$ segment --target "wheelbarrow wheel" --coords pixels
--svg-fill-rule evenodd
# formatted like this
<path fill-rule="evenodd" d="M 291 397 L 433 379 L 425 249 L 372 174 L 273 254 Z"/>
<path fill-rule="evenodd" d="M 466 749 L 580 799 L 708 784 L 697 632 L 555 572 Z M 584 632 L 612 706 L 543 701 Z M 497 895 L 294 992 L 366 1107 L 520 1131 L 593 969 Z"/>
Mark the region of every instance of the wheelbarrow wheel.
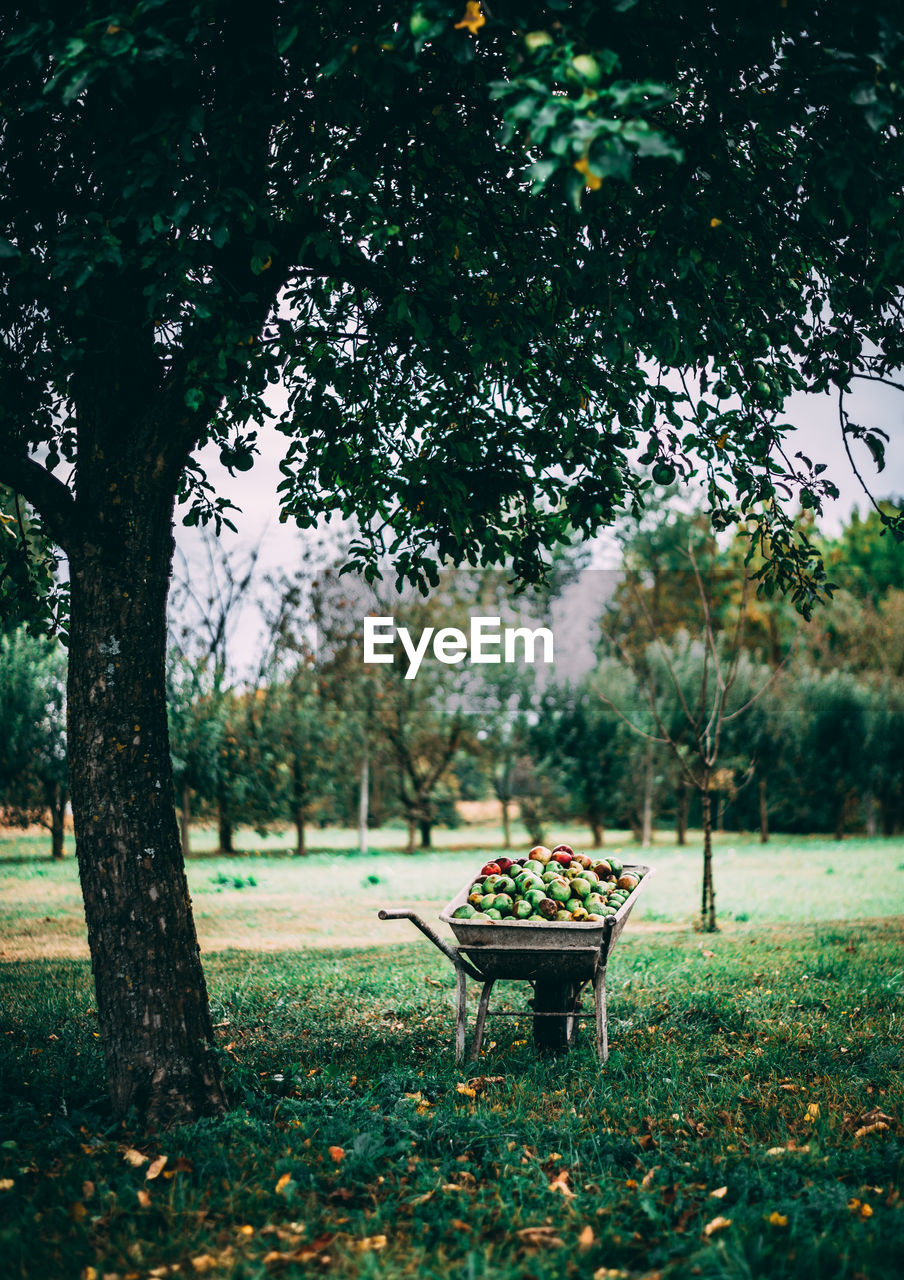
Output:
<path fill-rule="evenodd" d="M 579 990 L 577 983 L 551 979 L 538 979 L 534 985 L 533 1014 L 560 1014 L 561 1016 L 535 1016 L 533 1020 L 533 1037 L 535 1045 L 540 1052 L 553 1053 L 567 1052 L 573 1042 L 578 1023 L 574 1016 Z"/>

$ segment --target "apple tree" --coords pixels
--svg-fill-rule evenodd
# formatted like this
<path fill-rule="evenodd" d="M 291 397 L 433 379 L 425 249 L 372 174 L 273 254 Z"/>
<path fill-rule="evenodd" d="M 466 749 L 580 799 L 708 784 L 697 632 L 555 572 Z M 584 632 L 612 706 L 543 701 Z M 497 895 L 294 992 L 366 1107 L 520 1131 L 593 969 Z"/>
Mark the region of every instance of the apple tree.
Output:
<path fill-rule="evenodd" d="M 506 565 L 525 581 L 542 574 L 546 551 L 572 527 L 587 535 L 644 498 L 636 446 L 657 482 L 702 473 L 720 525 L 745 508 L 770 535 L 764 582 L 791 586 L 806 610 L 821 587 L 813 549 L 788 532 L 786 492 L 816 507 L 832 486 L 816 461 L 786 457 L 780 406 L 791 388 L 837 389 L 844 434 L 881 456 L 882 437 L 851 422 L 843 396 L 856 376 L 886 377 L 902 358 L 899 291 L 904 258 L 892 225 L 901 200 L 901 23 L 897 6 L 753 6 L 561 3 L 363 4 L 139 0 L 129 6 L 35 0 L 5 5 L 0 26 L 0 481 L 26 499 L 70 565 L 68 710 L 72 803 L 101 1034 L 114 1108 L 159 1124 L 218 1111 L 225 1105 L 176 824 L 166 721 L 165 615 L 177 501 L 190 524 L 230 518 L 197 460 L 200 447 L 213 442 L 231 470 L 253 465 L 259 423 L 271 419 L 286 438 L 282 514 L 306 526 L 331 511 L 356 516 L 361 531 L 351 561 L 376 576 L 381 556 L 424 586 L 446 560 Z M 285 401 L 266 396 L 282 381 Z"/>

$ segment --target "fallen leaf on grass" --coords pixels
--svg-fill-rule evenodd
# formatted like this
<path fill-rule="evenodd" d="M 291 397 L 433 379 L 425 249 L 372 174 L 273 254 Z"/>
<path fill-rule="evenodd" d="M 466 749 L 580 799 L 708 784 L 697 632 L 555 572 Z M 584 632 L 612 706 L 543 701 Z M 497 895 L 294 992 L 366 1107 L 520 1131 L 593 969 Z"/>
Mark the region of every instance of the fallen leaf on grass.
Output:
<path fill-rule="evenodd" d="M 143 1208 L 149 1208 L 151 1204 L 151 1198 L 149 1193 L 143 1188 L 139 1188 L 136 1194 L 139 1205 Z"/>
<path fill-rule="evenodd" d="M 712 958 L 715 954 L 713 950 L 708 949 L 704 949 L 702 952 L 702 956 L 706 958 Z"/>
<path fill-rule="evenodd" d="M 133 1148 L 129 1148 L 123 1152 L 123 1158 L 126 1163 L 133 1167 L 140 1167 L 149 1161 L 149 1157 Z"/>
<path fill-rule="evenodd" d="M 85 1180 L 82 1185 L 82 1195 L 83 1199 L 88 1200 L 92 1198 L 96 1189 L 94 1182 L 90 1180 Z"/>
<path fill-rule="evenodd" d="M 500 1075 L 495 1076 L 480 1076 L 472 1078 L 467 1081 L 467 1086 L 475 1091 L 475 1093 L 481 1093 L 488 1085 L 505 1084 L 505 1077 Z"/>
<path fill-rule="evenodd" d="M 275 1187 L 275 1192 L 278 1194 L 282 1194 L 286 1187 L 291 1183 L 292 1179 L 291 1174 L 285 1172 L 279 1179 Z"/>
<path fill-rule="evenodd" d="M 4 1191 L 11 1190 L 15 1184 L 15 1180 L 10 1178 L 0 1179 L 0 1191 Z"/>
<path fill-rule="evenodd" d="M 146 1180 L 154 1180 L 160 1175 L 167 1163 L 168 1157 L 165 1155 L 161 1155 L 154 1160 L 149 1166 L 145 1174 Z"/>
<path fill-rule="evenodd" d="M 889 1125 L 883 1121 L 879 1121 L 874 1123 L 862 1126 L 855 1131 L 855 1140 L 874 1133 L 881 1132 L 885 1132 L 889 1130 Z"/>
<path fill-rule="evenodd" d="M 710 1237 L 717 1232 L 725 1229 L 731 1225 L 731 1219 L 720 1215 L 713 1219 L 703 1227 L 703 1236 Z"/>
<path fill-rule="evenodd" d="M 594 1273 L 593 1280 L 628 1280 L 629 1273 L 621 1269 L 605 1267 L 600 1267 Z"/>
<path fill-rule="evenodd" d="M 409 1207 L 418 1207 L 428 1202 L 435 1194 L 435 1188 L 423 1194 L 419 1195 L 408 1202 Z"/>
<path fill-rule="evenodd" d="M 386 1235 L 377 1235 L 363 1238 L 355 1245 L 358 1252 L 379 1252 L 386 1248 L 387 1243 L 387 1239 Z"/>
<path fill-rule="evenodd" d="M 776 1211 L 774 1211 L 768 1216 L 767 1220 L 772 1226 L 779 1227 L 783 1227 L 787 1226 L 788 1220 L 787 1216 L 780 1214 Z"/>
<path fill-rule="evenodd" d="M 727 1193 L 727 1186 L 723 1186 L 714 1190 L 709 1193 L 709 1198 L 720 1199 L 724 1198 Z"/>
<path fill-rule="evenodd" d="M 645 1189 L 649 1188 L 653 1181 L 655 1176 L 659 1169 L 659 1166 L 655 1166 L 646 1173 L 641 1181 L 641 1187 Z"/>
<path fill-rule="evenodd" d="M 217 1266 L 217 1260 L 212 1254 L 203 1254 L 195 1256 L 191 1260 L 191 1264 L 195 1272 L 203 1274 Z"/>
<path fill-rule="evenodd" d="M 578 1246 L 583 1252 L 592 1247 L 595 1239 L 594 1233 L 592 1227 L 588 1224 L 583 1228 L 578 1237 Z"/>
<path fill-rule="evenodd" d="M 338 1165 L 344 1160 L 346 1152 L 341 1146 L 329 1146 L 328 1152 L 332 1161 Z"/>
<path fill-rule="evenodd" d="M 476 1096 L 476 1090 L 464 1082 L 460 1082 L 456 1084 L 456 1092 L 470 1099 L 474 1099 Z"/>
<path fill-rule="evenodd" d="M 805 1123 L 813 1123 L 819 1118 L 820 1112 L 820 1108 L 819 1103 L 809 1103 L 804 1118 Z"/>
<path fill-rule="evenodd" d="M 531 1246 L 564 1247 L 564 1242 L 555 1234 L 556 1230 L 553 1226 L 538 1226 L 521 1229 L 516 1232 L 517 1237 L 524 1243 Z"/>
<path fill-rule="evenodd" d="M 575 1193 L 569 1185 L 569 1180 L 570 1176 L 568 1170 L 562 1170 L 554 1180 L 549 1185 L 549 1190 L 561 1192 L 567 1199 L 574 1198 Z"/>

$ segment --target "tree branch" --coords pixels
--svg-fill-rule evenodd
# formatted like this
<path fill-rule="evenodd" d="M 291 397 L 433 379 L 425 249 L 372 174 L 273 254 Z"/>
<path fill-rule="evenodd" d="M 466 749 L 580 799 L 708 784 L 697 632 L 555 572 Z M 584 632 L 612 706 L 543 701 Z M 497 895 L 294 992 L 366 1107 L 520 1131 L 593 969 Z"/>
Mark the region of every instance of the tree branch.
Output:
<path fill-rule="evenodd" d="M 0 481 L 24 497 L 40 516 L 48 533 L 63 550 L 68 552 L 78 541 L 79 523 L 77 503 L 68 487 L 44 467 L 26 455 L 0 455 Z"/>

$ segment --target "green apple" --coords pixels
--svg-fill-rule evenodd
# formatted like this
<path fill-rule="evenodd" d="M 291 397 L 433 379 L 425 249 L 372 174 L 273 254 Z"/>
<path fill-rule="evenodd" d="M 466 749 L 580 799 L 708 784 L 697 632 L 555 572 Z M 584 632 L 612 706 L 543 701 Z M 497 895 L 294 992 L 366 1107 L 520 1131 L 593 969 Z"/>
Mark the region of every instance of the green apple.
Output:
<path fill-rule="evenodd" d="M 573 895 L 582 898 L 586 898 L 592 891 L 590 882 L 581 876 L 577 876 L 571 882 L 571 888 Z"/>
<path fill-rule="evenodd" d="M 558 902 L 566 902 L 571 895 L 571 889 L 569 884 L 563 877 L 557 877 L 550 881 L 547 887 L 547 895 Z"/>
<path fill-rule="evenodd" d="M 453 914 L 453 919 L 471 919 L 475 914 L 474 907 L 466 903 L 457 908 Z"/>
<path fill-rule="evenodd" d="M 566 910 L 573 914 L 579 910 L 583 910 L 583 902 L 580 898 L 572 896 L 567 899 L 564 905 Z"/>
<path fill-rule="evenodd" d="M 480 900 L 478 906 L 481 911 L 485 912 L 490 908 L 494 906 L 496 894 L 484 894 Z"/>
<path fill-rule="evenodd" d="M 493 907 L 503 915 L 510 915 L 514 904 L 511 896 L 505 893 L 500 893 L 496 895 Z"/>
<path fill-rule="evenodd" d="M 525 862 L 523 870 L 525 872 L 531 872 L 536 875 L 542 875 L 546 865 L 542 862 L 535 859 L 530 859 Z"/>
<path fill-rule="evenodd" d="M 533 906 L 529 901 L 522 900 L 515 902 L 513 910 L 513 916 L 520 921 L 528 918 L 533 914 Z"/>
<path fill-rule="evenodd" d="M 494 908 L 490 908 L 486 913 L 488 918 L 493 921 L 499 921 L 503 919 L 501 912 L 500 912 Z"/>
<path fill-rule="evenodd" d="M 564 909 L 562 909 L 557 911 L 555 918 L 556 922 L 571 922 L 572 917 L 570 912 Z"/>
<path fill-rule="evenodd" d="M 546 894 L 542 888 L 531 888 L 525 895 L 525 899 L 530 906 L 535 910 L 539 908 L 540 903 L 546 899 Z"/>

